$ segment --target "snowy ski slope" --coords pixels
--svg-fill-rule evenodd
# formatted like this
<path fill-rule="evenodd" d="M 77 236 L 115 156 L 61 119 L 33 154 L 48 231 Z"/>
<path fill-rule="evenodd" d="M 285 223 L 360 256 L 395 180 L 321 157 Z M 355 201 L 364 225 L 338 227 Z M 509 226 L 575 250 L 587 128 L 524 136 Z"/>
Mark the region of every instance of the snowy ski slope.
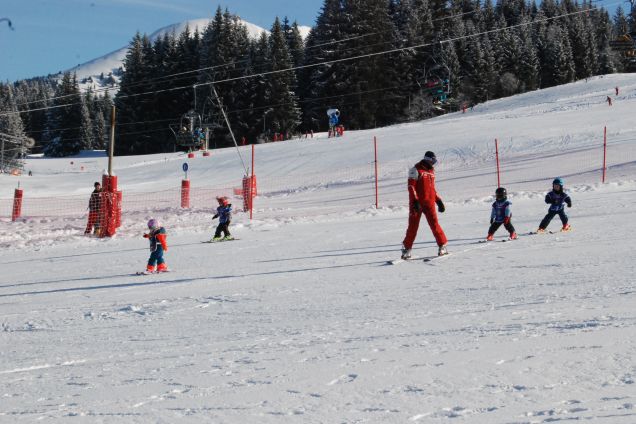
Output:
<path fill-rule="evenodd" d="M 635 392 L 636 289 L 633 234 L 636 227 L 636 150 L 635 141 L 636 79 L 628 74 L 608 76 L 486 103 L 465 114 L 454 114 L 419 123 L 350 133 L 335 141 L 324 138 L 257 146 L 259 188 L 254 221 L 238 213 L 232 231 L 240 240 L 223 244 L 201 244 L 214 230 L 210 210 L 182 211 L 170 208 L 130 211 L 116 239 L 104 240 L 81 237 L 85 220 L 60 216 L 12 222 L 0 218 L 0 422 L 201 423 L 322 423 L 345 422 L 394 423 L 546 423 L 551 422 L 636 423 Z M 407 219 L 405 173 L 428 149 L 440 156 L 438 188 L 447 203 L 447 212 L 440 217 L 453 256 L 429 263 L 411 262 L 387 267 L 386 261 L 398 257 Z M 513 202 L 513 222 L 520 234 L 536 229 L 547 208 L 542 199 L 554 176 L 564 176 L 574 203 L 569 211 L 573 232 L 527 236 L 510 243 L 477 243 L 485 237 L 496 180 L 493 157 L 494 137 L 500 140 L 504 183 Z M 42 196 L 87 195 L 107 162 L 100 156 L 69 159 L 29 159 L 27 165 L 35 176 L 19 180 L 26 193 Z M 115 169 L 125 194 L 178 187 L 183 156 L 168 154 L 116 159 Z M 234 148 L 190 161 L 192 183 L 232 188 L 244 173 Z M 140 237 L 149 216 L 157 217 L 169 231 L 167 261 L 173 273 L 147 276 L 132 275 L 146 266 L 148 241 Z M 375 210 L 372 185 L 373 135 L 380 142 L 380 208 Z M 604 125 L 610 138 L 608 184 L 600 184 L 600 150 Z M 435 254 L 437 247 L 424 223 L 413 252 L 420 257 Z M 0 198 L 11 197 L 17 179 L 1 175 Z M 611 109 L 604 101 L 617 85 L 622 90 Z"/>

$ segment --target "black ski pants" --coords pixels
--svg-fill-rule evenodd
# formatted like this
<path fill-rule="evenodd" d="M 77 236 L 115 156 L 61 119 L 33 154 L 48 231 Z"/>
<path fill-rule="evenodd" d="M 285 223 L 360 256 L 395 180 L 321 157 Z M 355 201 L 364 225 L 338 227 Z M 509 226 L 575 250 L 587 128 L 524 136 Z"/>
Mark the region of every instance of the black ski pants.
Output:
<path fill-rule="evenodd" d="M 515 232 L 515 229 L 511 222 L 506 223 L 500 222 L 493 222 L 490 227 L 488 233 L 490 234 L 494 234 L 500 227 L 503 224 L 506 230 L 511 234 Z"/>
<path fill-rule="evenodd" d="M 544 229 L 545 230 L 548 226 L 553 218 L 558 214 L 563 225 L 566 225 L 568 222 L 568 217 L 564 209 L 560 211 L 549 211 L 547 215 L 544 217 L 539 226 L 540 229 Z"/>
<path fill-rule="evenodd" d="M 216 231 L 214 237 L 217 238 L 221 236 L 221 233 L 224 233 L 224 236 L 227 237 L 231 235 L 229 229 L 230 222 L 226 222 L 228 223 L 223 223 L 218 225 L 216 229 Z"/>

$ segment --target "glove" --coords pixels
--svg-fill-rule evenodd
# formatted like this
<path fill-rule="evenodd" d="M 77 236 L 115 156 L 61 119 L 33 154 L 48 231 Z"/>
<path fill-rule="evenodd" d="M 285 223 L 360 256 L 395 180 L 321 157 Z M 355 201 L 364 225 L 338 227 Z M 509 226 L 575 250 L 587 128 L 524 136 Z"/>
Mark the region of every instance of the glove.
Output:
<path fill-rule="evenodd" d="M 494 218 L 491 218 L 490 221 L 491 226 L 494 222 Z"/>
<path fill-rule="evenodd" d="M 163 252 L 168 252 L 168 248 L 166 247 L 165 246 L 163 250 L 165 251 Z"/>
<path fill-rule="evenodd" d="M 143 235 L 144 238 L 148 238 L 151 236 L 149 234 L 145 233 Z"/>
<path fill-rule="evenodd" d="M 572 203 L 570 202 L 568 202 L 567 205 L 568 208 L 571 208 L 572 207 Z"/>
<path fill-rule="evenodd" d="M 417 201 L 415 201 L 412 206 L 412 211 L 416 213 L 420 213 L 421 211 L 421 206 L 419 202 Z"/>
<path fill-rule="evenodd" d="M 218 218 L 219 215 L 217 214 L 212 217 L 213 220 Z"/>
<path fill-rule="evenodd" d="M 439 213 L 444 213 L 445 211 L 445 206 L 442 200 L 440 199 L 436 201 L 436 202 L 438 209 Z"/>

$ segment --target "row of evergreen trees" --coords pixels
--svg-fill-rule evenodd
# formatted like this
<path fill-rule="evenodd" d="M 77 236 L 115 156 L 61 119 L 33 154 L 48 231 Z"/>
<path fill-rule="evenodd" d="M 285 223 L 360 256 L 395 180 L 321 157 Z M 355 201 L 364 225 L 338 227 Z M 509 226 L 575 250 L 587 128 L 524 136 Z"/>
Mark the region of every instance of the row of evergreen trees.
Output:
<path fill-rule="evenodd" d="M 81 94 L 76 76 L 67 71 L 59 81 L 52 78 L 40 78 L 20 81 L 14 84 L 0 84 L 0 133 L 8 134 L 15 138 L 22 138 L 26 144 L 30 138 L 35 140 L 35 145 L 30 150 L 34 153 L 44 152 L 47 156 L 60 157 L 76 154 L 83 150 L 93 150 L 104 149 L 108 142 L 112 99 L 107 91 L 96 96 L 91 90 Z M 2 115 L 2 112 L 17 112 L 23 113 Z"/>
<path fill-rule="evenodd" d="M 344 125 L 354 130 L 427 118 L 435 114 L 431 82 L 446 79 L 451 100 L 442 105 L 446 109 L 483 102 L 487 100 L 623 70 L 622 57 L 610 50 L 610 40 L 628 31 L 636 19 L 619 8 L 612 22 L 606 9 L 595 9 L 589 0 L 580 5 L 570 0 L 543 0 L 540 6 L 521 0 L 483 0 L 325 0 L 317 21 L 308 38 L 303 41 L 297 24 L 276 18 L 270 32 L 253 40 L 240 20 L 221 8 L 202 33 L 188 29 L 179 34 L 168 34 L 153 41 L 138 33 L 130 43 L 119 90 L 114 100 L 117 110 L 117 154 L 141 154 L 173 150 L 174 137 L 168 126 L 178 124 L 180 116 L 193 109 L 212 130 L 212 146 L 227 146 L 231 142 L 219 108 L 223 105 L 237 138 L 253 142 L 272 133 L 290 134 L 327 128 L 327 108 L 339 107 Z M 24 131 L 37 140 L 48 155 L 66 155 L 85 148 L 103 148 L 106 139 L 111 98 L 80 93 L 74 76 L 66 73 L 59 83 L 43 78 L 3 87 L 0 97 L 11 97 L 20 110 L 51 106 L 55 108 L 21 114 Z M 0 118 L 0 133 L 4 124 Z"/>

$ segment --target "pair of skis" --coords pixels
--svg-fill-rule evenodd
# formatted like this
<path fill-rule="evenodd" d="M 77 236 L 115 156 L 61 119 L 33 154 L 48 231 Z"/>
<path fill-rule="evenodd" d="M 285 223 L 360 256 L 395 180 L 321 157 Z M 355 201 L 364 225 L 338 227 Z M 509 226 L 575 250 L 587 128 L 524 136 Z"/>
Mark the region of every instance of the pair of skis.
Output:
<path fill-rule="evenodd" d="M 488 244 L 477 243 L 471 247 L 450 252 L 443 255 L 431 256 L 415 256 L 408 259 L 399 259 L 391 260 L 387 261 L 387 265 L 395 265 L 400 264 L 406 262 L 415 262 L 419 261 L 428 263 L 438 261 L 453 255 L 465 253 L 485 246 Z"/>

